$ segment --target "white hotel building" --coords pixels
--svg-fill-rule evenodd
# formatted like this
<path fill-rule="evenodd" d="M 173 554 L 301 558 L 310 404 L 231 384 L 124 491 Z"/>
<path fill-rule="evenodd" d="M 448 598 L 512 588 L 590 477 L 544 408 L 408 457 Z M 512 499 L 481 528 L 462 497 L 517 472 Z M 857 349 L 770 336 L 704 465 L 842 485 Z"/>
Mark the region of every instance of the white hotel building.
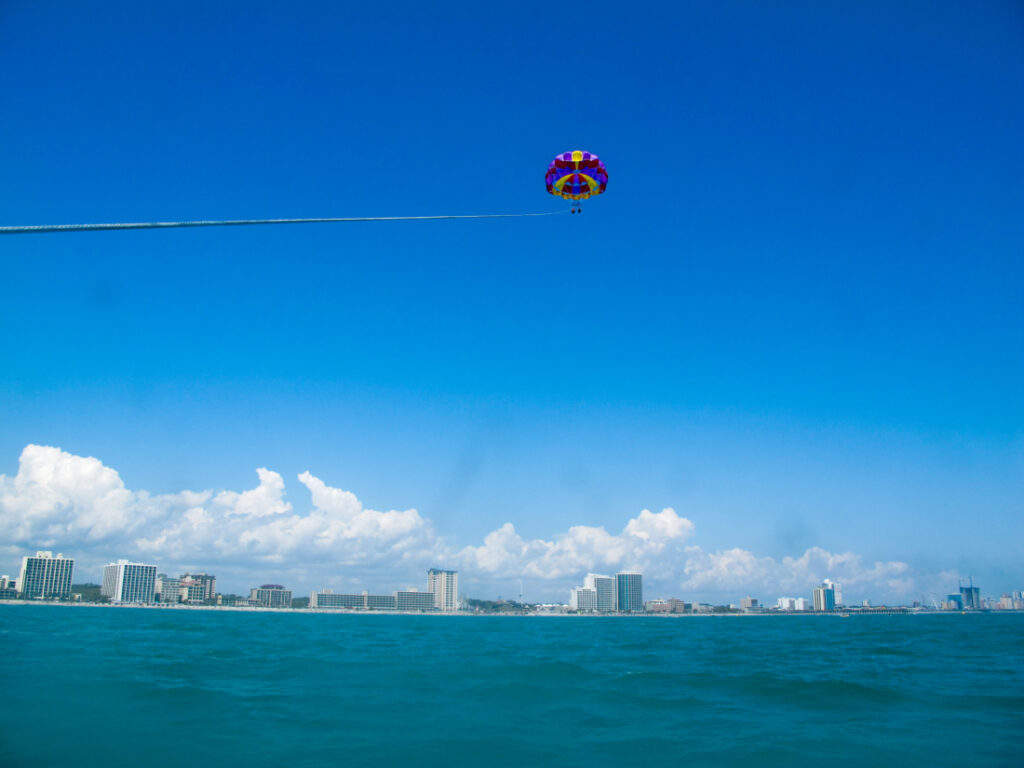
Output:
<path fill-rule="evenodd" d="M 596 611 L 598 602 L 598 592 L 593 588 L 583 586 L 570 589 L 569 609 L 576 611 Z"/>
<path fill-rule="evenodd" d="M 428 590 L 434 597 L 434 607 L 442 611 L 456 611 L 458 607 L 458 572 L 454 571 L 431 568 L 428 572 Z"/>
<path fill-rule="evenodd" d="M 23 560 L 20 576 L 17 581 L 19 596 L 24 599 L 57 598 L 69 598 L 71 593 L 74 559 L 64 557 L 59 552 L 54 558 L 51 551 L 38 551 L 35 556 L 25 556 Z"/>
<path fill-rule="evenodd" d="M 585 577 L 583 587 L 595 590 L 596 594 L 596 604 L 594 610 L 601 612 L 613 612 L 617 610 L 617 598 L 616 579 L 611 576 L 590 573 Z"/>
<path fill-rule="evenodd" d="M 119 560 L 104 567 L 101 594 L 113 602 L 128 603 L 150 603 L 154 601 L 157 570 L 157 566 L 131 562 L 127 560 Z"/>

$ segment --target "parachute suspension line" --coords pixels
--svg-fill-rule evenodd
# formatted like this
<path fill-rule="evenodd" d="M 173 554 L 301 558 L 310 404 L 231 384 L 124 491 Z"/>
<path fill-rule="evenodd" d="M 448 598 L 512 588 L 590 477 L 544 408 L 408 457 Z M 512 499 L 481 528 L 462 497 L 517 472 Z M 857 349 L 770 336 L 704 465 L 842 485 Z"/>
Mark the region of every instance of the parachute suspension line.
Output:
<path fill-rule="evenodd" d="M 153 222 L 78 224 L 12 226 L 0 226 L 0 234 L 32 234 L 66 232 L 152 229 L 223 226 L 357 222 L 462 219 L 535 217 L 563 214 L 564 210 L 539 213 L 493 214 L 375 217 L 337 217 L 282 219 L 201 221 Z"/>

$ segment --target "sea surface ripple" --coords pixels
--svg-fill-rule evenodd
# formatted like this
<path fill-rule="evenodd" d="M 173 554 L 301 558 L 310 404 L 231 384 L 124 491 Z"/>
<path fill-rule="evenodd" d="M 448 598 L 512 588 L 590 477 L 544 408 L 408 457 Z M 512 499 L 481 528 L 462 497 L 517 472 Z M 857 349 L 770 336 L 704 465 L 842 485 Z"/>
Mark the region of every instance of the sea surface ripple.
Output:
<path fill-rule="evenodd" d="M 34 766 L 183 768 L 189 766 L 588 766 L 1024 766 L 1024 614 L 987 615 L 625 618 L 554 618 L 368 615 L 0 605 L 0 688 L 5 706 L 0 719 L 0 766 Z"/>

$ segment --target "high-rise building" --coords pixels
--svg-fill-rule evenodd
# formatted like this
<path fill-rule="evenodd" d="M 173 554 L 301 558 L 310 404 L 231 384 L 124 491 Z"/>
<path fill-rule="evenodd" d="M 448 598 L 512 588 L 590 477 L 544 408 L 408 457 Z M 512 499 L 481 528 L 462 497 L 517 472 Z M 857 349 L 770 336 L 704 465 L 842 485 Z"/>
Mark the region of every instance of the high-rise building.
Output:
<path fill-rule="evenodd" d="M 286 589 L 281 585 L 271 584 L 264 584 L 257 588 L 251 589 L 249 603 L 259 607 L 276 608 L 291 608 L 292 592 Z"/>
<path fill-rule="evenodd" d="M 980 595 L 980 588 L 974 587 L 973 582 L 972 578 L 968 587 L 960 586 L 961 602 L 964 610 L 981 610 L 982 606 Z"/>
<path fill-rule="evenodd" d="M 152 603 L 155 595 L 156 566 L 130 562 L 126 560 L 119 560 L 104 567 L 101 594 L 113 602 L 132 603 Z"/>
<path fill-rule="evenodd" d="M 583 586 L 587 588 L 594 589 L 596 593 L 596 610 L 600 612 L 614 612 L 617 606 L 616 581 L 614 577 L 591 573 L 585 577 Z"/>
<path fill-rule="evenodd" d="M 745 611 L 760 609 L 759 600 L 750 596 L 747 596 L 741 599 L 741 609 Z"/>
<path fill-rule="evenodd" d="M 621 572 L 616 574 L 616 598 L 617 610 L 621 612 L 642 612 L 644 607 L 642 581 L 642 574 L 631 572 Z"/>
<path fill-rule="evenodd" d="M 188 604 L 201 604 L 205 602 L 206 589 L 204 584 L 193 580 L 189 578 L 183 578 L 179 580 L 179 593 L 181 602 Z"/>
<path fill-rule="evenodd" d="M 181 594 L 180 579 L 169 577 L 165 574 L 158 574 L 155 583 L 155 592 L 158 602 L 169 604 L 178 604 L 181 600 Z"/>
<path fill-rule="evenodd" d="M 24 556 L 20 575 L 17 584 L 20 597 L 24 599 L 55 598 L 70 598 L 74 563 L 74 558 L 65 558 L 59 553 L 54 557 L 50 551 L 38 551 L 35 556 Z"/>
<path fill-rule="evenodd" d="M 811 604 L 806 598 L 802 597 L 796 599 L 794 609 L 797 611 L 809 611 L 811 608 Z"/>
<path fill-rule="evenodd" d="M 830 579 L 823 579 L 823 586 L 829 587 L 833 590 L 835 607 L 839 607 L 844 606 L 842 592 L 842 588 L 840 584 L 834 582 Z"/>
<path fill-rule="evenodd" d="M 777 598 L 777 609 L 787 611 L 796 611 L 796 601 L 794 598 L 784 597 Z"/>
<path fill-rule="evenodd" d="M 435 569 L 431 567 L 428 571 L 428 580 L 427 591 L 434 595 L 434 607 L 442 611 L 455 611 L 458 607 L 458 575 L 457 571 Z"/>
<path fill-rule="evenodd" d="M 187 596 L 183 594 L 183 600 L 190 602 L 198 603 L 214 600 L 216 593 L 216 576 L 204 573 L 184 573 L 179 578 L 183 586 L 189 587 L 189 591 Z"/>
<path fill-rule="evenodd" d="M 813 607 L 815 611 L 830 611 L 834 610 L 836 606 L 834 589 L 827 584 L 823 584 L 813 589 L 812 598 L 813 596 Z"/>
<path fill-rule="evenodd" d="M 570 590 L 569 609 L 576 611 L 596 611 L 598 602 L 598 593 L 594 588 L 586 587 L 575 587 Z"/>

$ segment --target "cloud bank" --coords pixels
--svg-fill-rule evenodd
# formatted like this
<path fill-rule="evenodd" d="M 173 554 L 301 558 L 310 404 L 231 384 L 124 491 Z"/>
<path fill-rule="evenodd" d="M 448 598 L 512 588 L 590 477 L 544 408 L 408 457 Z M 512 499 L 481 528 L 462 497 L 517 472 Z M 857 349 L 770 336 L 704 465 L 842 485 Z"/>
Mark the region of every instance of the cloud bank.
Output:
<path fill-rule="evenodd" d="M 427 566 L 458 567 L 466 586 L 491 584 L 518 578 L 540 582 L 556 597 L 588 572 L 643 571 L 649 598 L 659 594 L 702 600 L 702 596 L 756 594 L 768 599 L 779 594 L 805 595 L 826 576 L 841 581 L 848 596 L 861 592 L 903 598 L 918 587 L 909 565 L 900 561 L 868 562 L 854 553 L 832 553 L 814 546 L 799 556 L 778 560 L 736 548 L 708 552 L 692 542 L 696 525 L 671 508 L 641 511 L 614 534 L 602 527 L 577 525 L 547 538 L 524 539 L 509 521 L 487 535 L 479 545 L 456 546 L 415 509 L 382 511 L 365 508 L 355 494 L 329 485 L 307 471 L 296 478 L 308 492 L 309 507 L 299 512 L 288 498 L 285 479 L 268 468 L 257 468 L 258 485 L 247 490 L 191 491 L 159 495 L 126 488 L 117 471 L 94 458 L 73 455 L 53 446 L 26 445 L 15 476 L 0 475 L 0 534 L 13 572 L 21 555 L 39 549 L 57 549 L 78 560 L 78 581 L 98 577 L 83 570 L 123 556 L 156 563 L 161 569 L 204 568 L 252 585 L 280 573 L 307 589 L 336 583 L 342 571 L 352 584 L 364 577 L 371 588 L 385 575 L 419 583 Z"/>
<path fill-rule="evenodd" d="M 643 509 L 637 517 L 630 520 L 619 535 L 611 535 L 603 527 L 575 526 L 550 540 L 525 540 L 517 534 L 512 523 L 507 523 L 487 536 L 481 546 L 464 548 L 457 557 L 468 568 L 495 575 L 520 576 L 548 579 L 567 579 L 589 571 L 637 570 L 648 574 L 679 555 L 682 543 L 694 534 L 694 524 L 667 507 L 658 514 Z"/>

